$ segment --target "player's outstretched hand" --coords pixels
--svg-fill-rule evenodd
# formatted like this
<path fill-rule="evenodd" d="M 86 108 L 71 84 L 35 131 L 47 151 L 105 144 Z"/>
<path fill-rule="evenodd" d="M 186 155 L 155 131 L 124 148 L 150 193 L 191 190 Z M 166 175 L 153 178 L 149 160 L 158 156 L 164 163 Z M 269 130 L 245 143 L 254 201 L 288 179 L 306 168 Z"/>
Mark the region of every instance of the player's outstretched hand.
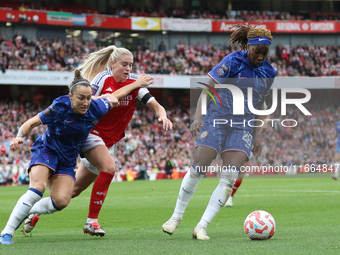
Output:
<path fill-rule="evenodd" d="M 142 87 L 146 87 L 153 83 L 154 82 L 153 78 L 154 79 L 151 75 L 143 74 L 141 75 L 140 75 L 136 81 L 139 82 L 141 88 Z"/>
<path fill-rule="evenodd" d="M 158 121 L 163 123 L 163 129 L 167 130 L 171 129 L 170 130 L 173 128 L 173 124 L 168 118 L 164 117 L 160 117 L 159 116 Z"/>
<path fill-rule="evenodd" d="M 257 157 L 261 154 L 262 149 L 261 140 L 260 142 L 260 137 L 255 137 L 254 139 L 253 146 L 252 150 L 251 150 L 254 156 Z"/>
<path fill-rule="evenodd" d="M 15 151 L 19 149 L 21 144 L 23 144 L 23 138 L 19 137 L 15 138 L 15 139 L 11 141 L 10 145 L 10 149 L 13 151 Z"/>
<path fill-rule="evenodd" d="M 190 129 L 191 134 L 195 140 L 196 139 L 198 138 L 199 131 L 200 133 L 200 128 L 204 126 L 204 122 L 201 120 L 196 120 L 191 124 Z"/>

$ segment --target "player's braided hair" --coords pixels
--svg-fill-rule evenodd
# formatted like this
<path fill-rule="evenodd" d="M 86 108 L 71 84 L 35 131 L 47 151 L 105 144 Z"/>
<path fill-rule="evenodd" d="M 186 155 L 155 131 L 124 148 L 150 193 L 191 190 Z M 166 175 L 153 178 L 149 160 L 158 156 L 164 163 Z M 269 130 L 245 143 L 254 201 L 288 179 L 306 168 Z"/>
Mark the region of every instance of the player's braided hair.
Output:
<path fill-rule="evenodd" d="M 74 72 L 74 80 L 70 83 L 69 87 L 69 91 L 72 95 L 73 94 L 77 86 L 79 85 L 87 87 L 89 87 L 91 86 L 89 81 L 81 76 L 81 73 L 79 69 L 75 69 Z"/>
<path fill-rule="evenodd" d="M 267 29 L 259 27 L 256 26 L 259 24 L 252 26 L 249 25 L 250 19 L 246 24 L 240 23 L 242 24 L 237 24 L 229 28 L 237 28 L 237 30 L 232 33 L 230 41 L 231 45 L 238 43 L 242 50 L 246 50 L 247 49 L 248 39 L 256 37 L 260 37 L 262 36 L 266 37 L 271 40 L 272 40 L 271 31 Z"/>
<path fill-rule="evenodd" d="M 117 48 L 116 46 L 112 45 L 90 54 L 89 55 L 85 61 L 79 68 L 83 77 L 91 81 L 97 74 L 103 71 L 110 69 L 110 65 L 109 64 L 112 59 L 115 62 L 119 60 L 120 56 L 125 54 L 133 56 L 132 55 L 132 54 L 128 49 L 124 48 Z"/>

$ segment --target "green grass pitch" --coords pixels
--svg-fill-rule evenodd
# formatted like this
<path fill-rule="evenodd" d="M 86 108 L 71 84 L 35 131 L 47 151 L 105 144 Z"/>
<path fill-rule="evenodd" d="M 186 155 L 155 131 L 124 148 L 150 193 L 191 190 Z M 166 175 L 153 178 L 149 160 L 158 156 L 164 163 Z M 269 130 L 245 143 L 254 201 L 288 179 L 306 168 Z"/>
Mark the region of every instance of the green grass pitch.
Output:
<path fill-rule="evenodd" d="M 181 180 L 165 180 L 112 183 L 99 219 L 100 224 L 106 231 L 105 237 L 92 237 L 83 233 L 82 228 L 87 217 L 89 199 L 91 188 L 88 189 L 77 198 L 73 199 L 66 209 L 52 215 L 43 215 L 30 237 L 24 237 L 19 228 L 15 233 L 12 245 L 0 245 L 0 254 L 111 254 L 259 254 L 340 254 L 339 233 L 340 229 L 339 216 L 340 208 L 339 191 L 340 183 L 331 179 L 329 174 L 305 174 L 303 178 L 245 178 L 234 198 L 234 207 L 228 208 L 224 207 L 208 227 L 207 232 L 211 239 L 207 241 L 193 240 L 192 232 L 207 206 L 210 196 L 220 180 L 216 178 L 206 178 L 202 180 L 188 206 L 181 224 L 174 234 L 170 236 L 162 232 L 161 225 L 172 215 L 180 186 Z M 259 209 L 270 212 L 276 220 L 277 228 L 272 239 L 265 241 L 252 241 L 243 232 L 243 223 L 248 213 Z M 28 186 L 19 186 L 15 187 L 0 187 L 0 228 L 3 229 L 14 206 L 20 196 L 27 190 Z"/>

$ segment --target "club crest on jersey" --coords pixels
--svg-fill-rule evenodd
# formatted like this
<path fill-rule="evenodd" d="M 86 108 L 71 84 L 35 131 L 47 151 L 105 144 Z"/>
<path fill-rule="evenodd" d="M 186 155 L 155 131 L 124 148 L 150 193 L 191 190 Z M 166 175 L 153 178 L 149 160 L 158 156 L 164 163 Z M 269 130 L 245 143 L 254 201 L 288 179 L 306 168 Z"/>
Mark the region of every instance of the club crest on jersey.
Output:
<path fill-rule="evenodd" d="M 50 160 L 50 156 L 47 154 L 43 154 L 42 157 L 45 161 L 49 161 Z"/>
<path fill-rule="evenodd" d="M 225 63 L 223 63 L 216 71 L 216 75 L 220 77 L 224 76 L 229 70 L 230 69 L 228 65 Z"/>
<path fill-rule="evenodd" d="M 208 131 L 205 131 L 201 133 L 200 138 L 203 139 L 207 137 L 208 135 Z"/>
<path fill-rule="evenodd" d="M 56 108 L 54 104 L 51 105 L 42 112 L 44 113 L 42 113 L 44 117 L 46 117 L 50 115 L 51 114 L 56 111 Z"/>

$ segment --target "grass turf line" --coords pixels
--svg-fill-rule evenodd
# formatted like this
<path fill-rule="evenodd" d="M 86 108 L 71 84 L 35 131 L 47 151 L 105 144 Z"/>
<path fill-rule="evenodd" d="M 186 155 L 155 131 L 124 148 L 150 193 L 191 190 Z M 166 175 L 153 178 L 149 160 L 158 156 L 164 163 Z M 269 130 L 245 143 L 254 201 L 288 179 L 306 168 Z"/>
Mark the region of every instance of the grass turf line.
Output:
<path fill-rule="evenodd" d="M 99 219 L 100 224 L 106 231 L 105 237 L 93 237 L 83 234 L 82 229 L 87 217 L 88 206 L 91 187 L 84 192 L 77 198 L 73 199 L 68 207 L 61 212 L 50 215 L 43 215 L 32 233 L 32 237 L 24 237 L 18 229 L 15 233 L 13 239 L 14 245 L 0 245 L 0 254 L 82 254 L 86 253 L 109 254 L 225 254 L 340 254 L 340 245 L 338 241 L 338 233 L 340 225 L 338 220 L 339 210 L 339 183 L 328 178 L 245 178 L 234 199 L 234 207 L 228 208 L 223 208 L 214 220 L 208 227 L 207 232 L 212 239 L 208 241 L 202 241 L 191 239 L 192 232 L 207 206 L 210 196 L 218 183 L 219 179 L 213 178 L 205 178 L 200 183 L 187 209 L 180 226 L 171 237 L 162 232 L 161 226 L 172 214 L 177 198 L 181 180 L 136 181 L 134 182 L 112 183 Z M 251 241 L 245 234 L 243 230 L 243 221 L 249 213 L 259 209 L 270 212 L 276 220 L 277 227 L 276 232 L 271 240 L 265 241 Z M 0 187 L 0 229 L 4 227 L 15 204 L 21 195 L 27 190 L 28 186 Z"/>

